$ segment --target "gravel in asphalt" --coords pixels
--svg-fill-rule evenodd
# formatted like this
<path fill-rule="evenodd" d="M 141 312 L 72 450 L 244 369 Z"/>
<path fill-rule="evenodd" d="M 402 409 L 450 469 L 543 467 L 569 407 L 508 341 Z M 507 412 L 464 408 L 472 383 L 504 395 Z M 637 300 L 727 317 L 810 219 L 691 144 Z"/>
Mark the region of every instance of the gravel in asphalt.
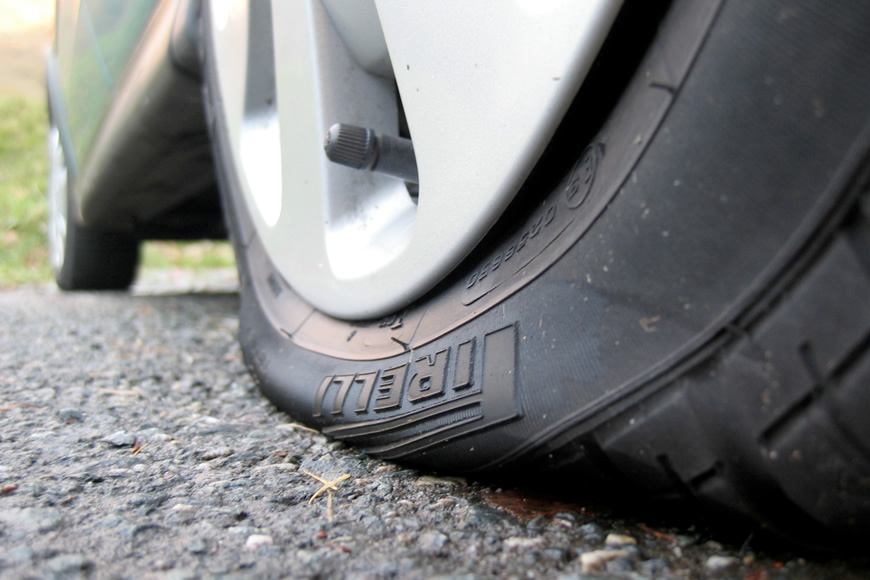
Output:
<path fill-rule="evenodd" d="M 853 559 L 824 559 L 798 550 L 773 555 L 747 545 L 728 545 L 699 526 L 654 523 L 590 503 L 582 495 L 557 501 L 466 479 L 416 471 L 369 457 L 303 427 L 264 399 L 244 367 L 236 339 L 238 298 L 235 293 L 67 294 L 38 289 L 0 293 L 0 575 L 4 578 L 149 578 L 171 580 L 202 578 L 709 578 L 837 578 L 865 576 L 866 562 Z"/>

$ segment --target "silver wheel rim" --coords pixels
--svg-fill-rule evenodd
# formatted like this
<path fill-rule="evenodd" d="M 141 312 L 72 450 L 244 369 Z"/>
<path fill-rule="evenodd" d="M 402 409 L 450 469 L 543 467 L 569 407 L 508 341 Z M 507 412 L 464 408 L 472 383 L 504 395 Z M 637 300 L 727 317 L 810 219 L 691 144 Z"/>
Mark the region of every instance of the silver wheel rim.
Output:
<path fill-rule="evenodd" d="M 58 129 L 52 126 L 49 132 L 49 159 L 50 165 L 48 191 L 49 217 L 48 230 L 50 259 L 55 272 L 59 272 L 64 265 L 67 234 L 67 186 L 68 172 Z"/>
<path fill-rule="evenodd" d="M 620 0 L 484 2 L 425 3 L 408 10 L 400 0 L 374 0 L 349 3 L 327 0 L 249 3 L 243 0 L 212 0 L 209 26 L 223 121 L 242 196 L 258 235 L 275 268 L 299 294 L 323 312 L 345 319 L 369 318 L 395 311 L 422 295 L 456 267 L 492 227 L 528 175 L 579 88 L 609 30 L 621 4 Z M 335 122 L 367 127 L 386 135 L 398 135 L 400 101 L 413 141 L 419 178 L 419 201 L 413 198 L 403 180 L 353 169 L 327 161 L 322 146 L 327 129 Z"/>

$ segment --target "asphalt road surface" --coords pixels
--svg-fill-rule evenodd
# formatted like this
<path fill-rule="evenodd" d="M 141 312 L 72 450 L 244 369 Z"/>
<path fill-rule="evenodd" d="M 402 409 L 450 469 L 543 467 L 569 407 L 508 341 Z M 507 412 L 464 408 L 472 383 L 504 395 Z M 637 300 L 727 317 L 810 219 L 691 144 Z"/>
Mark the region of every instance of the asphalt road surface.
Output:
<path fill-rule="evenodd" d="M 415 471 L 368 457 L 302 427 L 263 398 L 246 371 L 236 342 L 238 297 L 234 293 L 130 294 L 63 294 L 47 289 L 0 293 L 0 577 L 5 578 L 458 578 L 706 578 L 855 578 L 867 576 L 867 562 L 842 556 L 824 557 L 796 548 L 784 551 L 767 547 L 748 534 L 743 541 L 720 537 L 707 526 L 682 516 L 679 524 L 627 508 L 615 497 L 608 504 L 592 503 L 578 481 L 575 497 L 554 499 L 500 485 Z"/>

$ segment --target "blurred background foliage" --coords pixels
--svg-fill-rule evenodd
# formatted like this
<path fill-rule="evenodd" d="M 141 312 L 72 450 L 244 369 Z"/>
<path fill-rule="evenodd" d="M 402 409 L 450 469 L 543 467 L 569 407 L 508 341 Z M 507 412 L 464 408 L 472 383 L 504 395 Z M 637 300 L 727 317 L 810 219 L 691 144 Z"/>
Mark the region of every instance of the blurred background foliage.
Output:
<path fill-rule="evenodd" d="M 44 90 L 44 52 L 53 39 L 54 0 L 0 0 L 0 288 L 49 284 L 53 281 L 46 243 L 47 204 L 46 199 L 47 175 L 47 144 L 48 118 Z M 197 270 L 235 267 L 232 251 L 227 242 L 148 242 L 143 244 L 141 270 Z"/>
<path fill-rule="evenodd" d="M 47 166 L 46 159 L 45 133 L 47 129 L 47 116 L 44 103 L 33 98 L 2 96 L 0 100 L 0 285 L 7 286 L 44 282 L 50 279 L 51 273 L 45 241 L 47 206 L 45 196 Z"/>

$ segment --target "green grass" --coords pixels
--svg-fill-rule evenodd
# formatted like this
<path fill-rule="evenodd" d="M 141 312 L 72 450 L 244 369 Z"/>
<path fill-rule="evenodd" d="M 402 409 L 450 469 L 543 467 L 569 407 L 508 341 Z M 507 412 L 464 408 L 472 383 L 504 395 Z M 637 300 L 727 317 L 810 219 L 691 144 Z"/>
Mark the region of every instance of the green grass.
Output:
<path fill-rule="evenodd" d="M 142 249 L 142 267 L 146 269 L 165 269 L 174 268 L 198 270 L 217 268 L 233 268 L 235 264 L 232 247 L 229 242 L 217 241 L 185 242 L 160 242 L 154 241 L 145 243 Z"/>
<path fill-rule="evenodd" d="M 47 208 L 46 197 L 47 171 L 46 136 L 47 130 L 47 114 L 44 102 L 17 97 L 0 97 L 0 286 L 5 287 L 44 282 L 52 278 L 45 241 Z"/>
<path fill-rule="evenodd" d="M 0 288 L 49 283 L 54 279 L 48 257 L 46 237 L 47 209 L 46 193 L 47 181 L 47 162 L 46 139 L 48 123 L 45 103 L 41 100 L 0 96 Z M 143 245 L 141 268 L 146 270 L 174 268 L 199 270 L 235 266 L 231 246 L 225 242 L 148 242 Z"/>

